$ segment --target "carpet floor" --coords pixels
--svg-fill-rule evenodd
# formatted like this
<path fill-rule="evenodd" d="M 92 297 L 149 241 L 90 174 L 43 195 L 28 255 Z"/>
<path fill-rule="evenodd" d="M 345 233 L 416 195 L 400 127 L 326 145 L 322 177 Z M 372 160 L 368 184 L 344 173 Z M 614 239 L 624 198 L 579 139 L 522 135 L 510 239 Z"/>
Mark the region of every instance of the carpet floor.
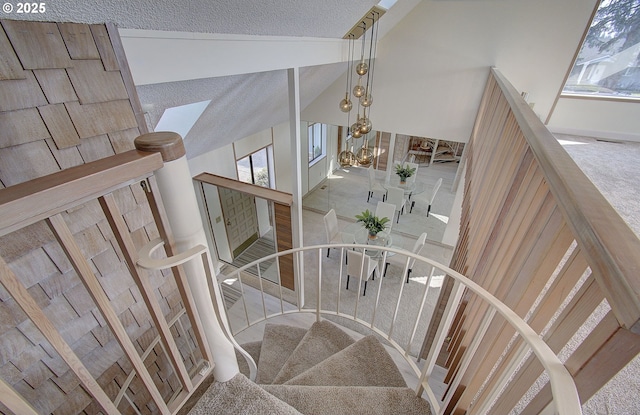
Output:
<path fill-rule="evenodd" d="M 266 324 L 263 341 L 242 345 L 258 363 L 258 375 L 259 385 L 247 380 L 248 366 L 239 361 L 242 373 L 227 382 L 213 382 L 205 391 L 194 396 L 189 406 L 189 415 L 214 414 L 301 414 L 310 415 L 361 414 L 365 415 L 402 414 L 431 415 L 430 405 L 408 388 L 400 372 L 385 349 L 374 336 L 368 336 L 356 341 L 328 320 L 313 324 L 309 330 L 284 325 Z"/>

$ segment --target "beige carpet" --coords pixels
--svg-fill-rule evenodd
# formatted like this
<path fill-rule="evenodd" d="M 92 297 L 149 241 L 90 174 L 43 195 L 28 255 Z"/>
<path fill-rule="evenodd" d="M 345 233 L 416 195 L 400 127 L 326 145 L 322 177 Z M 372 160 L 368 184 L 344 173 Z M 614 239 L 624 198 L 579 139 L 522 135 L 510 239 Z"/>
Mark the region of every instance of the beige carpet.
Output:
<path fill-rule="evenodd" d="M 243 374 L 239 374 L 227 382 L 213 382 L 211 385 L 189 412 L 190 415 L 213 415 L 240 414 L 289 415 L 300 415 L 299 411 L 277 398 L 246 378 Z"/>
<path fill-rule="evenodd" d="M 280 370 L 284 365 L 289 357 L 306 334 L 307 330 L 300 328 L 288 326 L 270 324 L 268 323 L 263 336 L 264 353 L 261 353 L 260 360 L 256 360 L 259 368 L 256 378 L 256 383 L 269 384 L 273 383 Z"/>
<path fill-rule="evenodd" d="M 555 134 L 563 147 L 635 233 L 640 237 L 640 142 L 615 142 L 593 138 L 559 134 Z M 583 404 L 583 414 L 588 415 L 613 414 L 640 414 L 640 361 L 640 357 L 636 357 L 588 401 Z"/>
<path fill-rule="evenodd" d="M 342 350 L 323 360 L 321 364 L 315 365 L 299 375 L 289 380 L 284 384 L 293 385 L 320 386 L 378 386 L 403 387 L 407 386 L 400 372 L 382 344 L 372 335 L 363 338 Z"/>
<path fill-rule="evenodd" d="M 407 388 L 375 387 L 359 387 L 355 386 L 338 388 L 326 386 L 318 386 L 314 387 L 293 385 L 263 385 L 264 389 L 275 396 L 287 402 L 305 415 L 355 415 L 359 414 L 368 415 L 421 415 L 430 414 L 430 410 L 426 402 L 415 396 L 414 392 Z"/>
<path fill-rule="evenodd" d="M 211 414 L 298 414 L 315 415 L 360 414 L 364 415 L 403 414 L 430 415 L 431 411 L 428 403 L 407 387 L 401 374 L 384 347 L 374 336 L 367 336 L 356 342 L 346 333 L 330 322 L 315 322 L 309 330 L 283 325 L 269 324 L 265 325 L 263 341 L 242 345 L 259 362 L 258 371 L 262 379 L 277 378 L 288 380 L 286 384 L 264 384 L 260 386 L 252 383 L 242 373 L 225 383 L 215 382 L 206 390 L 188 413 L 192 415 Z M 239 359 L 242 370 L 248 374 L 248 366 Z M 288 377 L 300 371 L 297 376 Z"/>
<path fill-rule="evenodd" d="M 272 383 L 277 384 L 284 383 L 314 366 L 355 342 L 352 338 L 334 325 L 327 321 L 323 321 L 318 323 L 314 323 L 283 365 Z"/>

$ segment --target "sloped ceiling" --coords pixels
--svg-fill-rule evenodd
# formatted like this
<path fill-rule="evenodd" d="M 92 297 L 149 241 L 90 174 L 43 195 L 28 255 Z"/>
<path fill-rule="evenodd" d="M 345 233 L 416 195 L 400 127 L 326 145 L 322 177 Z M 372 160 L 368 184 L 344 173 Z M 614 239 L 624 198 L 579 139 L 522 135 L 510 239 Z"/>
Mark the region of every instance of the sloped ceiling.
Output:
<path fill-rule="evenodd" d="M 265 129 L 287 121 L 289 116 L 287 84 L 287 75 L 285 71 L 272 71 L 259 73 L 139 86 L 138 93 L 151 125 L 155 125 L 165 109 L 198 101 L 211 100 L 210 104 L 185 139 L 188 157 L 194 157 Z M 335 64 L 300 69 L 300 104 L 303 109 L 340 75 L 344 72 L 344 65 Z"/>
<path fill-rule="evenodd" d="M 57 0 L 53 2 L 47 2 L 46 14 L 26 16 L 30 20 L 38 19 L 43 20 L 94 23 L 114 22 L 121 28 L 210 33 L 341 38 L 378 0 L 325 0 L 321 1 L 309 0 L 124 0 Z M 9 18 L 21 18 L 19 14 Z"/>
<path fill-rule="evenodd" d="M 227 34 L 341 38 L 378 0 L 372 0 L 241 0 L 198 0 L 182 1 L 160 0 L 125 1 L 120 0 L 58 0 L 47 3 L 47 12 L 42 15 L 13 15 L 8 18 L 86 23 L 114 22 L 119 28 Z M 206 100 L 212 101 L 185 139 L 188 157 L 193 157 L 288 120 L 287 76 L 285 71 L 268 72 L 138 86 L 141 103 L 147 114 L 148 124 L 153 128 L 166 108 Z M 344 65 L 326 65 L 321 67 L 300 68 L 301 100 L 302 109 L 345 71 Z"/>

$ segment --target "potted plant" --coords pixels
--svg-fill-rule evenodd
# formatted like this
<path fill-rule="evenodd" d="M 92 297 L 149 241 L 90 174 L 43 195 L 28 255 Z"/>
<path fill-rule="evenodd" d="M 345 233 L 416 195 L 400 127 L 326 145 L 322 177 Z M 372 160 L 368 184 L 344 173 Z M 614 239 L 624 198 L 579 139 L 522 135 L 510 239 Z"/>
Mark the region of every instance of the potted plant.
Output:
<path fill-rule="evenodd" d="M 400 183 L 402 184 L 406 183 L 407 178 L 411 177 L 415 172 L 417 168 L 413 168 L 408 165 L 397 164 L 395 167 L 396 174 L 400 177 Z"/>
<path fill-rule="evenodd" d="M 360 214 L 355 216 L 358 222 L 362 222 L 364 226 L 368 231 L 370 239 L 375 239 L 378 233 L 384 230 L 386 224 L 390 219 L 386 217 L 379 218 L 367 209 Z"/>

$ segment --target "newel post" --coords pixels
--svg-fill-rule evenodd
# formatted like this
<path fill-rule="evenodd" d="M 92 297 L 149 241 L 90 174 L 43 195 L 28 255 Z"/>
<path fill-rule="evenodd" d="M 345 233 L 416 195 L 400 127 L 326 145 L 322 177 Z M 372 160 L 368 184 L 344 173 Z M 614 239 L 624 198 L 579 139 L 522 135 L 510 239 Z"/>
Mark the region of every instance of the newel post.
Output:
<path fill-rule="evenodd" d="M 134 140 L 136 150 L 148 152 L 158 152 L 163 156 L 164 166 L 154 173 L 170 226 L 174 237 L 176 252 L 183 252 L 199 244 L 208 246 L 186 157 L 186 153 L 181 136 L 173 132 L 155 132 L 141 135 Z M 183 266 L 204 330 L 215 364 L 213 373 L 217 381 L 227 381 L 236 375 L 239 371 L 233 346 L 226 337 L 216 318 L 205 270 L 200 261 L 188 261 Z M 224 304 L 215 280 L 213 285 L 217 303 Z M 227 318 L 223 307 L 219 307 L 221 320 L 226 324 Z M 209 264 L 210 269 L 214 269 L 213 264 Z"/>

